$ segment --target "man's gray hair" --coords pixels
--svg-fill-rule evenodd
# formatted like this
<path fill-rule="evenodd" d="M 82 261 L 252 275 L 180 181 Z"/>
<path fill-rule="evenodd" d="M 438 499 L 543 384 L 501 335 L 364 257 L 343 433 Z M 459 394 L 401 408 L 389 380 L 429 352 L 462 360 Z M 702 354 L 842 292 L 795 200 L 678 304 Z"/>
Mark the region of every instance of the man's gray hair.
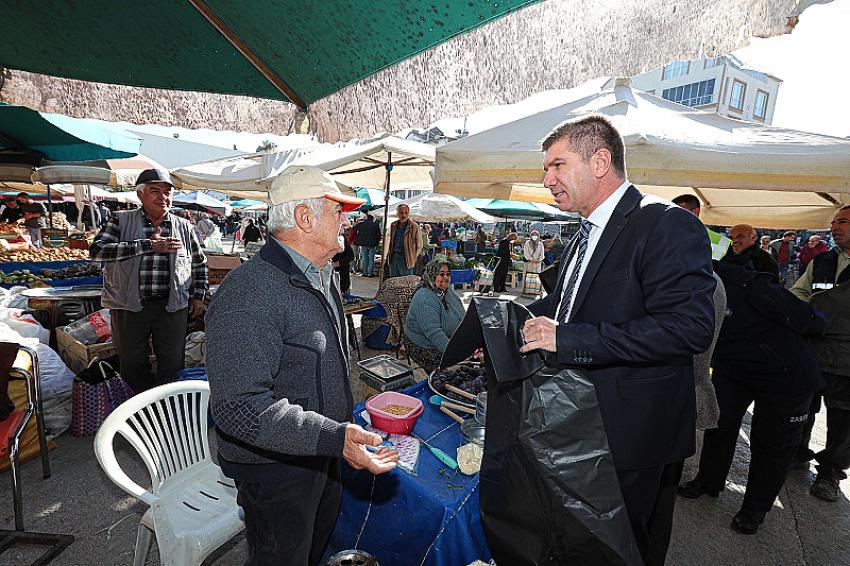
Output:
<path fill-rule="evenodd" d="M 268 211 L 268 219 L 266 224 L 269 233 L 281 232 L 296 227 L 295 214 L 296 208 L 301 205 L 307 205 L 316 217 L 321 217 L 324 207 L 324 197 L 318 198 L 286 202 L 278 205 L 271 206 Z"/>
<path fill-rule="evenodd" d="M 623 139 L 610 120 L 601 115 L 591 115 L 580 119 L 567 121 L 557 126 L 542 142 L 542 151 L 546 151 L 557 142 L 563 139 L 567 139 L 571 149 L 582 157 L 583 161 L 587 162 L 599 149 L 607 149 L 611 155 L 611 167 L 621 176 L 625 176 L 625 148 Z"/>

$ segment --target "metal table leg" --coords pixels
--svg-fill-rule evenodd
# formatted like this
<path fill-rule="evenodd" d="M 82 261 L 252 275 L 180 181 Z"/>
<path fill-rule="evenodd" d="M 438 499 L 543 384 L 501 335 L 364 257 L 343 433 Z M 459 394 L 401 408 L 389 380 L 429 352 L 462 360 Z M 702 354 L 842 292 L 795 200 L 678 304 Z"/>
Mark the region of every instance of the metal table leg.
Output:
<path fill-rule="evenodd" d="M 349 332 L 349 340 L 350 346 L 353 345 L 357 352 L 358 360 L 362 360 L 362 355 L 360 350 L 359 341 L 357 337 L 355 325 L 354 326 L 353 314 L 346 314 L 346 318 Z"/>

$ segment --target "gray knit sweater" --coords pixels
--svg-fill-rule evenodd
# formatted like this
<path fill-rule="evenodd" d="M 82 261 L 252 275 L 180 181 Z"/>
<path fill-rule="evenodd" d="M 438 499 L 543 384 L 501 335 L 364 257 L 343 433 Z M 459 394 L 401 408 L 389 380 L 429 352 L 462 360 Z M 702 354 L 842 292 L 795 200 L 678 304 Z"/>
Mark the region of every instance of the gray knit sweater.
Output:
<path fill-rule="evenodd" d="M 413 343 L 423 348 L 435 349 L 444 352 L 452 335 L 460 324 L 465 314 L 465 309 L 460 299 L 452 288 L 447 289 L 445 297 L 449 309 L 446 309 L 437 294 L 429 289 L 423 287 L 416 291 L 410 303 L 404 328 L 404 332 Z"/>
<path fill-rule="evenodd" d="M 273 481 L 294 464 L 301 465 L 310 457 L 339 457 L 342 452 L 346 421 L 351 421 L 353 405 L 349 382 L 346 326 L 336 316 L 322 293 L 314 288 L 281 246 L 271 241 L 253 258 L 229 274 L 216 292 L 206 317 L 207 365 L 211 395 L 210 404 L 216 425 L 220 465 L 227 476 L 244 481 Z M 338 302 L 338 312 L 342 312 L 342 304 Z"/>

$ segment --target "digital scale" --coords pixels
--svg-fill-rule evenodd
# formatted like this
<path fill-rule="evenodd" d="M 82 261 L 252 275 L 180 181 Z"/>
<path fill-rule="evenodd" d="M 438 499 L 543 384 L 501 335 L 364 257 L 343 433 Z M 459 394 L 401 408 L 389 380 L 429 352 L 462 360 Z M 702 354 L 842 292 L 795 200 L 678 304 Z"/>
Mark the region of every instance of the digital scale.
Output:
<path fill-rule="evenodd" d="M 391 356 L 383 354 L 357 362 L 360 369 L 360 379 L 369 387 L 379 392 L 395 391 L 414 385 L 413 371 L 411 367 Z"/>

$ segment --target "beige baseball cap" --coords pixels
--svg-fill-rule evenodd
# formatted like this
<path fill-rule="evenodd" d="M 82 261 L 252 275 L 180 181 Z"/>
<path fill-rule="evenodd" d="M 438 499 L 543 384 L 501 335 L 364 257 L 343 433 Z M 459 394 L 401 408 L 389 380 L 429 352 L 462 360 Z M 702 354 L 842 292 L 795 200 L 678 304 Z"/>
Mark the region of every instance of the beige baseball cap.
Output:
<path fill-rule="evenodd" d="M 326 198 L 342 204 L 344 212 L 355 210 L 365 203 L 366 200 L 343 194 L 331 176 L 319 168 L 311 166 L 290 166 L 283 170 L 272 182 L 269 194 L 269 203 L 273 206 L 293 201 L 297 201 L 315 198 Z"/>

